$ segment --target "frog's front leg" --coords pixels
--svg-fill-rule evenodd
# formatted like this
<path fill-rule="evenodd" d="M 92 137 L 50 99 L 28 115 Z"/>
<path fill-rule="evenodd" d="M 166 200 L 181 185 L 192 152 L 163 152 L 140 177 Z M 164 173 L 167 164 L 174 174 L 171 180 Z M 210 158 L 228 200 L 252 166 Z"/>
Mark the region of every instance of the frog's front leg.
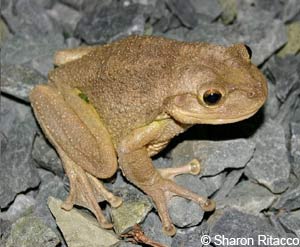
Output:
<path fill-rule="evenodd" d="M 170 168 L 162 170 L 156 170 L 152 163 L 152 161 L 147 150 L 147 146 L 152 140 L 157 140 L 162 133 L 162 130 L 169 120 L 163 120 L 161 121 L 156 121 L 144 127 L 135 130 L 121 141 L 118 148 L 119 162 L 122 170 L 124 174 L 131 182 L 135 184 L 153 199 L 160 217 L 162 221 L 164 233 L 171 236 L 175 234 L 176 230 L 170 218 L 168 211 L 167 203 L 172 196 L 180 196 L 194 201 L 200 205 L 204 211 L 209 211 L 213 210 L 215 206 L 213 201 L 203 197 L 180 186 L 170 179 L 174 176 L 184 173 L 198 174 L 199 170 L 199 164 L 195 161 L 183 167 L 175 168 Z"/>
<path fill-rule="evenodd" d="M 117 168 L 117 163 L 116 154 L 108 133 L 92 105 L 79 97 L 80 93 L 77 89 L 65 88 L 62 92 L 52 86 L 41 85 L 34 88 L 30 96 L 31 103 L 38 121 L 44 132 L 59 154 L 63 162 L 64 167 L 70 181 L 70 192 L 68 197 L 62 207 L 68 211 L 76 204 L 90 209 L 95 215 L 100 225 L 104 228 L 111 228 L 113 225 L 106 220 L 98 204 L 99 201 L 107 200 L 113 207 L 119 206 L 122 202 L 120 198 L 107 191 L 100 181 L 96 178 L 107 178 L 112 176 L 115 172 Z"/>

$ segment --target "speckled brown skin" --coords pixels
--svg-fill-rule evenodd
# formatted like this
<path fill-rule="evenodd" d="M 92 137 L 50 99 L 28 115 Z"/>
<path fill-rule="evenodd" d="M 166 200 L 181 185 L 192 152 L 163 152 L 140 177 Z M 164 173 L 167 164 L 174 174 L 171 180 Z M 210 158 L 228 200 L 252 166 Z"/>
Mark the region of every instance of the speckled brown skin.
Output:
<path fill-rule="evenodd" d="M 181 196 L 197 202 L 204 210 L 213 210 L 214 203 L 175 184 L 171 178 L 182 173 L 197 174 L 200 170 L 200 164 L 194 161 L 183 167 L 158 171 L 154 168 L 150 157 L 162 150 L 174 136 L 184 131 L 193 124 L 219 124 L 236 122 L 252 116 L 263 104 L 267 96 L 266 80 L 258 69 L 251 62 L 246 48 L 241 44 L 225 47 L 204 43 L 188 43 L 156 37 L 132 36 L 109 45 L 81 48 L 58 52 L 54 61 L 59 67 L 50 72 L 48 85 L 37 86 L 32 92 L 30 97 L 34 111 L 42 128 L 60 155 L 71 183 L 71 189 L 69 197 L 63 207 L 70 210 L 74 203 L 85 206 L 94 212 L 101 226 L 108 228 L 112 226 L 105 219 L 97 204 L 100 199 L 107 200 L 114 206 L 119 206 L 122 200 L 106 191 L 96 178 L 107 178 L 114 174 L 119 164 L 124 175 L 152 198 L 163 223 L 163 231 L 170 236 L 176 233 L 168 213 L 167 202 L 172 195 Z M 216 104 L 208 105 L 202 96 L 209 90 L 216 90 L 223 96 Z M 88 97 L 88 103 L 78 96 L 83 94 Z"/>

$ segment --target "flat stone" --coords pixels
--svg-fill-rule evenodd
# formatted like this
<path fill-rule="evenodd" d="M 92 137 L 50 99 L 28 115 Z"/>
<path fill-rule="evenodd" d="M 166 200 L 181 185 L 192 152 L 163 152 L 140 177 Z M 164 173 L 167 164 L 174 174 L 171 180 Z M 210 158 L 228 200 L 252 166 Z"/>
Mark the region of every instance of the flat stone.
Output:
<path fill-rule="evenodd" d="M 69 37 L 72 36 L 77 25 L 82 16 L 80 12 L 73 9 L 63 4 L 59 3 L 55 3 L 53 7 L 50 11 L 49 9 L 47 12 L 54 20 L 62 25 L 64 33 L 64 35 Z"/>
<path fill-rule="evenodd" d="M 266 65 L 272 75 L 275 85 L 276 95 L 281 102 L 284 102 L 287 98 L 296 88 L 300 88 L 300 56 L 288 56 L 281 58 L 275 56 L 270 59 L 267 65 Z"/>
<path fill-rule="evenodd" d="M 274 193 L 280 193 L 284 191 L 288 188 L 290 171 L 291 167 L 288 158 L 287 150 L 286 146 L 284 130 L 281 126 L 273 121 L 269 121 L 262 126 L 254 135 L 253 139 L 256 143 L 256 147 L 253 158 L 252 158 L 247 166 L 245 171 L 245 175 L 250 179 L 254 180 L 258 183 L 264 185 Z"/>
<path fill-rule="evenodd" d="M 290 188 L 280 196 L 272 206 L 272 208 L 279 210 L 279 209 L 283 209 L 287 211 L 296 210 L 296 209 L 300 209 L 300 185 L 294 185 L 294 186 Z"/>
<path fill-rule="evenodd" d="M 41 134 L 40 134 L 35 137 L 33 146 L 32 155 L 33 158 L 36 162 L 38 166 L 39 167 L 52 172 L 56 175 L 63 178 L 64 172 L 62 164 L 62 163 L 59 157 L 53 147 L 46 141 L 45 137 Z"/>
<path fill-rule="evenodd" d="M 202 220 L 204 213 L 199 204 L 185 198 L 176 196 L 172 198 L 168 204 L 169 206 L 169 210 L 170 216 L 174 224 L 179 227 L 186 227 L 193 226 L 199 224 Z M 175 182 L 179 185 L 203 197 L 207 197 L 207 193 L 206 191 L 205 184 L 199 180 L 198 176 L 188 175 L 180 175 L 175 178 Z"/>
<path fill-rule="evenodd" d="M 290 143 L 291 153 L 293 160 L 292 165 L 294 173 L 299 179 L 300 177 L 300 123 L 291 122 L 291 141 Z"/>
<path fill-rule="evenodd" d="M 298 0 L 288 0 L 283 2 L 285 3 L 285 4 L 282 10 L 281 18 L 282 18 L 284 22 L 287 22 L 293 20 L 294 17 L 298 14 L 300 10 L 300 6 Z"/>
<path fill-rule="evenodd" d="M 18 246 L 27 247 L 37 246 L 54 247 L 58 245 L 60 241 L 56 234 L 42 222 L 36 217 L 30 215 L 21 218 L 16 221 L 12 226 L 11 232 L 9 237 L 6 243 L 6 247 L 14 247 Z"/>
<path fill-rule="evenodd" d="M 7 140 L 7 144 L 5 150 L 1 154 L 0 171 L 1 169 L 0 178 L 0 208 L 4 208 L 12 202 L 16 195 L 29 189 L 38 186 L 40 179 L 31 156 L 30 154 L 32 148 L 33 140 L 36 130 L 36 124 L 33 116 L 30 107 L 21 104 L 13 101 L 5 97 L 1 96 L 1 110 L 0 114 L 1 120 L 0 132 L 3 133 Z"/>
<path fill-rule="evenodd" d="M 9 5 L 2 13 L 2 14 L 12 31 L 27 38 L 34 39 L 40 36 L 51 35 L 58 32 L 61 30 L 58 24 L 54 23 L 50 17 L 47 14 L 44 8 L 39 4 L 34 4 L 29 0 L 20 0 L 16 1 L 9 1 Z"/>
<path fill-rule="evenodd" d="M 144 200 L 130 201 L 123 201 L 122 205 L 120 207 L 111 209 L 111 214 L 112 220 L 114 224 L 114 228 L 117 234 L 119 235 L 123 233 L 127 232 L 132 229 L 133 226 L 142 222 L 145 218 L 152 208 L 152 204 L 150 203 L 148 199 L 145 198 Z"/>
<path fill-rule="evenodd" d="M 263 107 L 263 112 L 266 119 L 272 119 L 274 120 L 278 114 L 281 104 L 280 100 L 277 98 L 276 93 L 276 88 L 274 84 L 268 80 L 268 97 Z M 269 72 L 269 71 L 267 67 L 266 70 L 268 70 L 268 74 Z"/>
<path fill-rule="evenodd" d="M 68 193 L 66 189 L 66 185 L 62 182 L 64 181 L 59 177 L 54 175 L 50 172 L 44 171 L 46 170 L 39 169 L 39 173 L 41 180 L 41 184 L 40 184 L 38 193 L 36 196 L 36 204 L 33 210 L 35 215 L 39 217 L 41 219 L 49 226 L 54 230 L 56 230 L 56 224 L 52 214 L 51 213 L 47 205 L 47 201 L 50 196 L 58 198 L 63 201 L 67 198 Z"/>
<path fill-rule="evenodd" d="M 12 65 L 14 64 L 7 65 L 5 64 L 1 66 L 1 91 L 2 91 L 17 98 L 25 101 L 29 103 L 28 95 L 35 85 L 42 83 L 47 81 L 46 78 L 39 73 L 28 66 L 22 65 Z"/>
<path fill-rule="evenodd" d="M 213 199 L 217 204 L 223 200 L 224 200 L 226 196 L 230 193 L 244 173 L 244 169 L 237 169 L 230 171 L 227 175 L 223 184 L 219 190 L 214 194 Z"/>
<path fill-rule="evenodd" d="M 235 239 L 240 238 L 253 239 L 253 243 L 248 244 L 248 246 L 258 246 L 262 244 L 261 241 L 259 245 L 258 241 L 259 235 L 269 236 L 274 238 L 283 237 L 279 235 L 274 227 L 269 224 L 268 219 L 244 213 L 232 208 L 228 208 L 224 210 L 218 210 L 210 217 L 208 221 L 210 233 L 210 236 L 214 245 L 219 245 L 220 241 L 220 236 L 224 236 L 224 238 L 231 238 Z M 239 244 L 235 244 L 235 246 L 242 246 Z M 223 246 L 229 246 L 228 244 Z"/>
<path fill-rule="evenodd" d="M 27 38 L 17 35 L 15 35 L 4 44 L 1 51 L 1 64 L 13 64 L 17 65 L 26 63 L 29 64 L 43 75 L 47 76 L 48 71 L 53 68 L 53 63 L 52 65 L 53 57 L 55 52 L 60 49 L 64 49 L 64 39 L 62 34 L 52 34 L 48 36 L 45 35 L 34 38 Z"/>
<path fill-rule="evenodd" d="M 107 4 L 111 2 L 113 0 L 103 0 L 99 3 L 99 1 L 97 0 L 61 0 L 59 1 L 68 6 L 70 6 L 75 9 L 80 10 L 86 11 L 87 8 L 91 9 L 92 8 L 96 6 L 97 4 Z"/>
<path fill-rule="evenodd" d="M 187 0 L 183 2 L 184 1 L 178 0 L 173 0 L 171 1 L 169 0 L 166 2 L 169 7 L 173 13 L 173 14 L 177 16 L 183 24 L 187 27 L 193 28 L 194 27 L 197 25 L 197 21 L 196 12 L 194 6 L 191 2 L 193 1 L 191 0 Z"/>
<path fill-rule="evenodd" d="M 204 0 L 191 0 L 191 3 L 195 9 L 195 12 L 199 14 L 204 15 L 208 18 L 209 21 L 212 21 L 219 17 L 222 11 L 222 8 L 218 0 L 212 0 L 208 1 Z"/>
<path fill-rule="evenodd" d="M 52 213 L 56 219 L 57 224 L 62 232 L 67 243 L 69 247 L 80 247 L 84 246 L 97 247 L 102 247 L 115 246 L 119 241 L 116 235 L 111 231 L 100 228 L 98 223 L 95 218 L 88 214 L 78 210 L 74 208 L 72 210 L 68 211 L 61 209 L 61 205 L 62 201 L 52 197 L 50 197 L 48 201 L 48 205 Z"/>
<path fill-rule="evenodd" d="M 291 212 L 283 214 L 284 215 L 279 216 L 279 220 L 284 227 L 290 232 L 293 232 L 299 239 L 300 237 L 300 212 L 299 210 L 297 211 Z"/>
<path fill-rule="evenodd" d="M 171 153 L 171 156 L 173 160 L 174 166 L 179 166 L 187 163 L 194 158 L 198 159 L 201 163 L 201 171 L 200 176 L 210 176 L 218 174 L 227 168 L 239 168 L 244 167 L 251 158 L 253 154 L 255 146 L 253 142 L 243 139 L 235 139 L 237 140 L 221 141 L 185 141 L 174 148 Z"/>
<path fill-rule="evenodd" d="M 217 175 L 208 177 L 201 177 L 200 181 L 204 183 L 206 190 L 208 196 L 210 196 L 222 187 L 224 183 L 226 178 L 226 172 L 224 172 Z"/>
<path fill-rule="evenodd" d="M 230 208 L 235 208 L 242 212 L 251 214 L 258 215 L 261 211 L 269 208 L 276 198 L 277 197 L 264 187 L 249 181 L 243 181 L 238 184 L 233 188 L 229 194 L 224 200 L 217 204 L 217 209 L 223 208 L 227 206 L 232 207 Z"/>
<path fill-rule="evenodd" d="M 3 221 L 0 217 L 0 246 L 5 246 L 5 244 L 10 234 L 11 228 L 12 223 L 10 221 L 4 220 Z"/>
<path fill-rule="evenodd" d="M 32 196 L 21 194 L 19 194 L 15 199 L 12 205 L 11 204 L 8 210 L 4 212 L 0 212 L 0 218 L 4 220 L 9 220 L 12 222 L 16 220 L 29 210 L 33 208 L 36 202 L 36 201 Z"/>
<path fill-rule="evenodd" d="M 86 43 L 90 44 L 107 43 L 120 38 L 133 34 L 142 34 L 144 31 L 144 22 L 145 22 L 143 14 L 141 7 L 137 4 L 131 4 L 127 6 L 123 6 L 117 3 L 116 4 L 104 5 L 98 5 L 93 9 L 89 12 L 85 12 L 78 24 L 75 31 L 75 35 L 83 39 Z"/>
<path fill-rule="evenodd" d="M 300 22 L 298 21 L 299 22 L 294 22 L 287 25 L 288 40 L 287 44 L 283 47 L 278 54 L 278 56 L 283 57 L 287 56 L 288 55 L 296 54 L 298 53 L 300 49 L 300 45 L 298 41 L 300 40 Z"/>
<path fill-rule="evenodd" d="M 282 1 L 278 0 L 251 0 L 247 1 L 237 1 L 238 8 L 238 12 L 241 17 L 242 18 L 246 17 L 247 18 L 254 14 L 261 21 L 263 20 L 264 16 L 259 16 L 260 13 L 264 12 L 267 16 L 271 18 L 275 18 L 279 16 L 280 15 L 283 8 L 284 3 Z"/>
<path fill-rule="evenodd" d="M 150 212 L 146 218 L 142 225 L 142 229 L 143 229 L 145 235 L 149 238 L 155 241 L 165 245 L 167 246 L 171 246 L 172 240 L 172 238 L 163 234 L 161 221 L 157 214 L 153 212 Z"/>

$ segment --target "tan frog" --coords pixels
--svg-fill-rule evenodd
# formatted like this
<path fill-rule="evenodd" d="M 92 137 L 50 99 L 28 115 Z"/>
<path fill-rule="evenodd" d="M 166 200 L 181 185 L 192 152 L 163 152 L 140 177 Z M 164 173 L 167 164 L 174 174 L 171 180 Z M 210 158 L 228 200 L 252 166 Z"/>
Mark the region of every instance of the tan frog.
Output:
<path fill-rule="evenodd" d="M 111 228 L 112 224 L 107 221 L 97 203 L 106 199 L 113 207 L 118 207 L 123 201 L 107 190 L 98 179 L 105 179 L 114 175 L 119 165 L 126 178 L 150 196 L 155 204 L 163 225 L 163 231 L 168 235 L 174 235 L 176 230 L 169 216 L 167 204 L 171 196 L 180 196 L 196 202 L 206 211 L 214 210 L 214 202 L 198 195 L 176 184 L 172 179 L 176 175 L 184 173 L 199 174 L 201 165 L 196 161 L 181 167 L 156 170 L 150 158 L 163 149 L 173 137 L 195 124 L 222 124 L 235 122 L 251 117 L 263 104 L 267 96 L 267 87 L 265 77 L 250 60 L 249 50 L 242 44 L 233 45 L 228 48 L 212 44 L 180 42 L 159 37 L 139 36 L 133 36 L 104 46 L 85 47 L 61 51 L 56 54 L 55 63 L 58 67 L 49 73 L 49 84 L 36 86 L 31 93 L 30 98 L 35 114 L 44 132 L 59 153 L 70 181 L 70 194 L 62 206 L 65 210 L 70 210 L 74 204 L 84 206 L 92 211 L 103 228 Z"/>

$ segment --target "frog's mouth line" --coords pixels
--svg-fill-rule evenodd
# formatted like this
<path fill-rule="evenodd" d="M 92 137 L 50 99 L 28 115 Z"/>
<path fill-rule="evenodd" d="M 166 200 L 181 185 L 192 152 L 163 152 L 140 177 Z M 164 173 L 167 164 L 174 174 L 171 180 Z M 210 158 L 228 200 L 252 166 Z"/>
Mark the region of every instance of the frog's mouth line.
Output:
<path fill-rule="evenodd" d="M 186 111 L 176 107 L 176 111 L 173 112 L 172 116 L 177 120 L 184 123 L 195 124 L 214 124 L 212 125 L 223 124 L 232 123 L 241 121 L 251 117 L 252 116 L 261 108 L 259 107 L 254 109 L 246 113 L 235 118 L 212 118 L 208 115 L 204 116 L 197 113 Z"/>

